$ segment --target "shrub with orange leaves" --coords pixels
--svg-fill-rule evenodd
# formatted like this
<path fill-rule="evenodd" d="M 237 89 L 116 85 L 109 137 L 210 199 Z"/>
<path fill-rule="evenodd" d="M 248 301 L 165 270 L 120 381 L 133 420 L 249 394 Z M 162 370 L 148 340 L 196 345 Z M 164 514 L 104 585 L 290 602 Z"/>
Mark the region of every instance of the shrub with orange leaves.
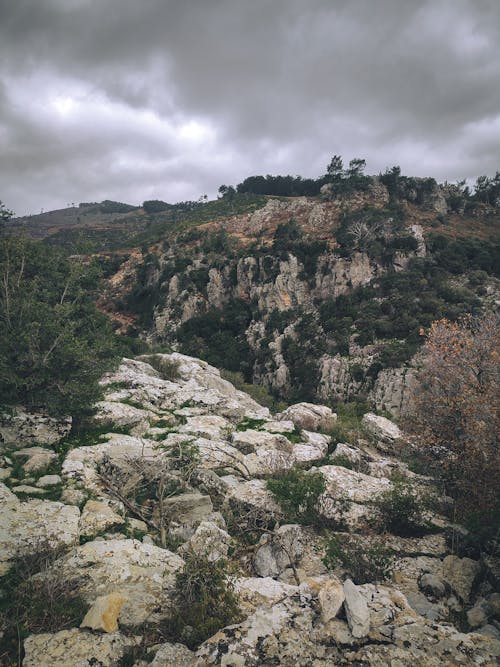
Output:
<path fill-rule="evenodd" d="M 440 463 L 448 490 L 457 500 L 457 510 L 462 517 L 475 512 L 491 513 L 499 510 L 500 462 L 498 446 L 499 425 L 500 369 L 500 319 L 491 313 L 479 319 L 468 317 L 456 322 L 442 320 L 434 322 L 427 333 L 410 422 L 411 429 L 418 435 L 423 448 L 441 453 Z"/>

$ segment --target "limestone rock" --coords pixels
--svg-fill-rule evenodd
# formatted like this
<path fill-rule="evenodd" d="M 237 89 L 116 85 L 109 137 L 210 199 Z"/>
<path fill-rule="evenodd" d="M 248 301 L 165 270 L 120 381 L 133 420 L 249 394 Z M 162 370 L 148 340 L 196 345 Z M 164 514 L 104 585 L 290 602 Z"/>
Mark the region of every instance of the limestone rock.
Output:
<path fill-rule="evenodd" d="M 252 577 L 250 578 L 240 578 L 235 581 L 235 591 L 239 596 L 241 605 L 245 610 L 251 613 L 255 612 L 257 608 L 264 607 L 268 608 L 280 602 L 286 597 L 290 597 L 299 593 L 299 587 L 278 581 L 270 577 Z"/>
<path fill-rule="evenodd" d="M 157 651 L 153 660 L 149 665 L 149 667 L 196 667 L 195 654 L 182 644 L 176 643 L 166 643 L 161 645 Z"/>
<path fill-rule="evenodd" d="M 31 486 L 27 484 L 23 484 L 16 486 L 12 487 L 12 490 L 17 494 L 36 495 L 40 496 L 45 494 L 47 490 L 40 488 Z"/>
<path fill-rule="evenodd" d="M 336 617 L 340 610 L 345 599 L 344 589 L 340 581 L 336 578 L 332 578 L 322 581 L 318 594 L 318 600 L 321 612 L 321 620 L 325 623 Z"/>
<path fill-rule="evenodd" d="M 16 458 L 27 458 L 27 461 L 23 465 L 23 470 L 27 473 L 32 473 L 42 470 L 56 461 L 58 457 L 55 452 L 46 448 L 37 446 L 33 447 L 24 448 L 12 453 L 12 456 Z"/>
<path fill-rule="evenodd" d="M 481 568 L 478 562 L 469 558 L 460 558 L 454 555 L 448 555 L 443 562 L 443 577 L 450 586 L 460 597 L 465 603 L 469 602 L 472 589 L 479 574 Z"/>
<path fill-rule="evenodd" d="M 2 413 L 0 416 L 0 447 L 26 445 L 34 445 L 37 443 L 44 443 L 48 445 L 52 445 L 58 442 L 68 433 L 71 427 L 71 419 L 56 419 L 40 413 L 34 413 L 28 412 L 20 407 L 15 407 L 10 414 Z"/>
<path fill-rule="evenodd" d="M 94 634 L 86 630 L 72 629 L 60 631 L 54 634 L 44 633 L 30 636 L 24 641 L 25 656 L 23 662 L 23 667 L 95 667 L 119 667 L 122 658 L 127 648 L 133 646 L 137 640 L 132 637 L 127 637 L 118 632 L 107 634 Z"/>
<path fill-rule="evenodd" d="M 338 443 L 334 451 L 332 452 L 331 456 L 334 460 L 337 457 L 341 457 L 346 459 L 355 466 L 359 466 L 362 457 L 360 449 L 352 446 L 345 443 Z"/>
<path fill-rule="evenodd" d="M 145 621 L 155 622 L 168 613 L 171 604 L 169 594 L 174 583 L 176 572 L 183 567 L 183 560 L 177 555 L 165 549 L 131 539 L 116 539 L 112 540 L 87 542 L 54 563 L 53 567 L 77 586 L 80 593 L 90 605 L 96 598 L 118 591 L 126 599 L 119 614 L 119 624 L 131 627 L 139 625 Z"/>
<path fill-rule="evenodd" d="M 51 475 L 45 475 L 39 478 L 36 483 L 37 486 L 43 488 L 58 485 L 62 483 L 62 478 L 58 475 L 55 474 Z"/>
<path fill-rule="evenodd" d="M 242 481 L 231 474 L 220 478 L 225 485 L 226 501 L 229 505 L 233 505 L 242 510 L 253 511 L 260 515 L 272 518 L 282 515 L 281 509 L 274 499 L 270 491 L 267 489 L 265 481 L 257 479 Z"/>
<path fill-rule="evenodd" d="M 122 428 L 127 427 L 134 428 L 134 433 L 141 434 L 145 433 L 149 425 L 149 420 L 155 416 L 154 412 L 136 407 L 122 402 L 106 400 L 96 403 L 97 412 L 93 420 L 98 424 L 106 425 L 109 424 L 116 427 Z"/>
<path fill-rule="evenodd" d="M 212 563 L 227 556 L 232 537 L 226 532 L 210 521 L 202 521 L 192 536 L 180 549 L 180 553 L 191 552 L 197 555 L 205 557 Z"/>
<path fill-rule="evenodd" d="M 253 453 L 258 449 L 262 447 L 268 449 L 275 449 L 281 451 L 288 452 L 292 452 L 292 446 L 289 440 L 284 435 L 250 429 L 240 432 L 236 431 L 233 435 L 232 440 L 233 445 L 240 451 L 245 454 Z"/>
<path fill-rule="evenodd" d="M 196 528 L 205 518 L 209 514 L 214 510 L 210 496 L 200 494 L 202 493 L 196 492 L 185 493 L 166 499 L 164 503 L 165 511 L 172 521 L 182 525 L 187 525 Z"/>
<path fill-rule="evenodd" d="M 100 630 L 110 633 L 118 631 L 118 624 L 117 619 L 125 599 L 119 592 L 114 592 L 107 595 L 98 597 L 86 614 L 80 626 L 89 628 L 93 630 Z"/>
<path fill-rule="evenodd" d="M 78 524 L 80 513 L 78 508 L 51 501 L 35 499 L 22 502 L 6 498 L 0 505 L 0 571 L 8 567 L 8 561 L 17 556 L 28 555 L 34 553 L 43 548 L 55 548 L 77 544 L 79 535 Z"/>
<path fill-rule="evenodd" d="M 331 409 L 326 406 L 302 402 L 291 406 L 281 413 L 276 416 L 278 420 L 289 420 L 293 422 L 297 428 L 312 431 L 322 430 L 327 431 L 334 427 L 338 415 L 334 414 Z"/>
<path fill-rule="evenodd" d="M 396 441 L 402 438 L 402 433 L 397 425 L 385 417 L 379 416 L 372 413 L 366 413 L 362 419 L 362 424 L 370 434 L 382 441 L 392 444 Z"/>
<path fill-rule="evenodd" d="M 88 500 L 83 508 L 79 524 L 81 536 L 90 536 L 95 535 L 113 526 L 124 524 L 125 522 L 124 518 L 118 514 L 105 502 L 93 500 Z"/>
<path fill-rule="evenodd" d="M 344 583 L 343 587 L 345 598 L 344 605 L 350 630 L 355 638 L 363 638 L 370 632 L 370 614 L 366 600 L 360 592 L 357 586 L 348 578 Z"/>
<path fill-rule="evenodd" d="M 444 596 L 446 592 L 446 587 L 445 583 L 442 579 L 431 573 L 426 573 L 421 577 L 419 582 L 419 586 L 424 593 L 432 595 L 433 597 L 440 598 Z"/>
<path fill-rule="evenodd" d="M 219 440 L 227 439 L 227 435 L 234 429 L 229 421 L 223 417 L 215 415 L 201 415 L 187 418 L 186 423 L 179 428 L 179 432 L 199 436 L 210 439 Z"/>
<path fill-rule="evenodd" d="M 272 421 L 269 421 L 262 424 L 261 429 L 273 433 L 282 433 L 280 434 L 293 433 L 295 430 L 295 425 L 292 421 L 280 420 L 282 421 L 276 420 Z"/>

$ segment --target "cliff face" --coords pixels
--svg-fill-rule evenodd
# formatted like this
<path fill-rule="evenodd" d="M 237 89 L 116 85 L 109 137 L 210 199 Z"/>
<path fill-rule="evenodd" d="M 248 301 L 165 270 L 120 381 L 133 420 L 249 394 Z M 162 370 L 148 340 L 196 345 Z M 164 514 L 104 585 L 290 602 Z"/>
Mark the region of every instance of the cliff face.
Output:
<path fill-rule="evenodd" d="M 495 288 L 490 277 L 472 289 L 465 277 L 459 285 L 456 278 L 442 269 L 441 248 L 431 237 L 431 252 L 426 239 L 442 218 L 444 195 L 440 188 L 428 192 L 419 205 L 407 202 L 395 207 L 382 183 L 374 182 L 368 191 L 352 193 L 347 199 L 320 200 L 304 198 L 270 199 L 258 209 L 218 219 L 171 234 L 123 264 L 118 274 L 111 278 L 105 307 L 119 313 L 121 323 L 129 324 L 134 311 L 139 330 L 149 341 L 202 357 L 232 371 L 241 371 L 248 382 L 262 383 L 285 400 L 363 400 L 399 416 L 407 408 L 412 381 L 411 359 L 420 345 L 419 329 L 442 316 L 454 317 L 478 307 L 478 296 Z"/>

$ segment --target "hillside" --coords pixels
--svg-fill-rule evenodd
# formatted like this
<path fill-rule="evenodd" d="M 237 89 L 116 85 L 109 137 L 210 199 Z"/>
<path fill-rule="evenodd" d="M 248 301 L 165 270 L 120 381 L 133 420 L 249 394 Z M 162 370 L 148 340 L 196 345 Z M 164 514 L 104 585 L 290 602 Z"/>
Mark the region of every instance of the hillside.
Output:
<path fill-rule="evenodd" d="M 383 177 L 347 176 L 321 186 L 321 193 L 313 197 L 260 194 L 266 183 L 258 180 L 259 193 L 240 191 L 256 184 L 249 178 L 236 189 L 224 186 L 222 198 L 209 202 L 186 202 L 173 206 L 157 201 L 125 213 L 102 213 L 103 205 L 91 205 L 11 222 L 13 229 L 20 225 L 40 239 L 75 249 L 90 242 L 108 280 L 99 306 L 115 320 L 121 332 L 161 346 L 199 356 L 233 374 L 233 381 L 266 385 L 277 400 L 358 401 L 399 416 L 406 408 L 413 378 L 412 361 L 421 344 L 421 330 L 440 317 L 452 319 L 493 306 L 498 300 L 500 212 L 494 195 L 464 193 L 458 186 L 438 185 L 431 179 L 410 179 L 392 171 Z"/>
<path fill-rule="evenodd" d="M 339 417 L 326 406 L 299 403 L 276 415 L 222 378 L 217 370 L 202 361 L 175 353 L 122 359 L 119 368 L 102 379 L 105 395 L 99 404 L 92 428 L 77 435 L 68 432 L 71 423 L 15 408 L 2 415 L 0 461 L 0 663 L 35 667 L 99 664 L 108 667 L 243 665 L 309 666 L 397 664 L 436 667 L 446 664 L 493 666 L 500 656 L 498 566 L 493 554 L 482 553 L 466 531 L 449 519 L 450 501 L 428 475 L 417 474 L 403 458 L 411 446 L 405 434 L 389 420 L 369 413 L 355 423 Z"/>

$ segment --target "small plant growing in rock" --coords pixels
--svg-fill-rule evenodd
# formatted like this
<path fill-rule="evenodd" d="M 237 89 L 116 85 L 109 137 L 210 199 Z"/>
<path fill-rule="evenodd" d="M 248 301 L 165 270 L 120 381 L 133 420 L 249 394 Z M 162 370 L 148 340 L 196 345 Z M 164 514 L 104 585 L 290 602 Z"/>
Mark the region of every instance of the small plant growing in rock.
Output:
<path fill-rule="evenodd" d="M 240 612 L 237 595 L 234 590 L 234 585 L 228 570 L 226 561 L 210 562 L 207 558 L 191 554 L 186 559 L 184 568 L 176 577 L 174 596 L 174 614 L 167 620 L 163 629 L 167 638 L 183 642 L 190 648 L 194 648 L 223 627 L 236 622 L 240 619 Z"/>
<path fill-rule="evenodd" d="M 325 547 L 325 555 L 322 560 L 326 567 L 332 570 L 338 567 L 342 567 L 354 582 L 359 585 L 367 583 L 384 581 L 390 577 L 392 569 L 392 558 L 388 549 L 381 544 L 375 544 L 371 546 L 364 545 L 359 539 L 352 536 L 342 536 L 334 535 L 327 540 Z"/>
<path fill-rule="evenodd" d="M 267 480 L 267 487 L 271 491 L 282 508 L 288 521 L 306 524 L 317 524 L 320 520 L 317 506 L 320 495 L 325 491 L 326 481 L 323 475 L 319 472 L 308 473 L 298 468 L 293 468 L 277 478 Z"/>
<path fill-rule="evenodd" d="M 178 380 L 180 376 L 179 372 L 180 362 L 162 355 L 153 355 L 148 358 L 148 363 L 160 373 L 163 379 L 171 381 Z"/>
<path fill-rule="evenodd" d="M 409 536 L 422 534 L 425 530 L 424 513 L 429 504 L 428 498 L 421 495 L 413 488 L 411 481 L 400 476 L 392 476 L 392 488 L 379 495 L 378 502 L 378 508 L 381 514 L 382 528 L 394 534 L 402 536 Z"/>

